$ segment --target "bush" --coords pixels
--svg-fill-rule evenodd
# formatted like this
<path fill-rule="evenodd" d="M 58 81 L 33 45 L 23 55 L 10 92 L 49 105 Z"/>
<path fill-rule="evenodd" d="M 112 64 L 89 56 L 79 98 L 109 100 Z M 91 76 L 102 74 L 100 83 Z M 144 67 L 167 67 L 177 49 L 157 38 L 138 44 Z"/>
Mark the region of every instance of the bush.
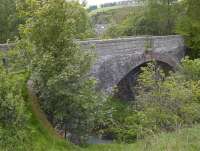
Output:
<path fill-rule="evenodd" d="M 200 84 L 199 82 L 195 82 L 191 80 L 186 80 L 184 77 L 187 75 L 182 75 L 179 73 L 171 74 L 167 77 L 162 70 L 158 69 L 151 65 L 149 65 L 145 70 L 144 68 L 139 80 L 139 84 L 138 95 L 136 100 L 139 111 L 143 111 L 146 115 L 149 120 L 153 122 L 152 126 L 156 126 L 156 130 L 151 129 L 156 132 L 165 131 L 172 131 L 184 126 L 189 126 L 196 123 L 200 121 L 200 111 L 199 113 L 200 106 L 199 101 L 196 99 L 199 95 L 195 92 L 199 92 Z"/>
<path fill-rule="evenodd" d="M 187 59 L 182 62 L 183 68 L 181 72 L 166 74 L 161 69 L 157 68 L 155 64 L 150 64 L 146 67 L 142 68 L 142 72 L 139 77 L 138 82 L 136 89 L 136 100 L 130 103 L 126 103 L 111 101 L 109 105 L 112 106 L 112 110 L 109 115 L 110 119 L 105 122 L 103 128 L 104 135 L 110 135 L 114 139 L 125 142 L 132 142 L 137 139 L 143 138 L 147 135 L 152 135 L 164 131 L 171 132 L 183 127 L 190 126 L 200 122 L 200 81 L 196 78 L 199 77 L 198 72 L 198 67 L 196 68 L 197 64 L 199 64 L 200 60 L 189 60 Z M 190 75 L 193 75 L 193 79 L 187 77 Z"/>
<path fill-rule="evenodd" d="M 199 58 L 200 56 L 200 15 L 199 17 L 200 11 L 199 7 L 200 5 L 200 1 L 198 0 L 184 0 L 183 3 L 183 12 L 179 18 L 177 24 L 177 28 L 176 30 L 177 32 L 185 37 L 185 42 L 187 46 L 189 49 L 188 53 L 191 58 Z"/>
<path fill-rule="evenodd" d="M 107 37 L 115 37 L 126 36 L 147 35 L 167 35 L 174 34 L 175 32 L 175 23 L 179 15 L 183 8 L 177 2 L 177 0 L 173 0 L 169 1 L 169 4 L 164 1 L 156 0 L 147 0 L 143 3 L 142 3 L 140 7 L 135 7 L 133 12 L 129 13 L 125 19 L 116 25 L 115 26 L 114 28 L 112 27 L 105 33 Z"/>
<path fill-rule="evenodd" d="M 17 14 L 16 4 L 16 0 L 0 0 L 0 33 L 0 43 L 5 43 L 10 40 L 13 41 L 15 40 L 16 36 L 18 36 L 19 35 L 18 30 L 19 23 L 20 24 L 24 22 L 23 19 L 20 19 Z"/>
<path fill-rule="evenodd" d="M 23 94 L 24 84 L 24 76 L 19 74 L 20 75 L 12 74 L 14 73 L 9 73 L 4 69 L 2 65 L 0 65 L 0 118 L 0 150 L 12 151 L 14 150 L 18 151 L 27 150 L 26 146 L 28 142 L 27 137 L 27 131 L 26 123 L 27 125 L 28 116 L 26 113 L 25 103 Z"/>

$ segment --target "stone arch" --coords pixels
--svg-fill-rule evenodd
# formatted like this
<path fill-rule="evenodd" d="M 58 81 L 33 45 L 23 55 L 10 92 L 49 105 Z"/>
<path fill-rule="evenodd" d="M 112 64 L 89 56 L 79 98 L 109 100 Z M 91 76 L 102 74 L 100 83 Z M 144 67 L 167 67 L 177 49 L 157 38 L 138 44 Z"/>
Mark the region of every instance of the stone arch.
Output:
<path fill-rule="evenodd" d="M 151 60 L 152 61 L 145 62 L 132 69 L 129 73 L 122 78 L 116 86 L 117 88 L 113 95 L 121 100 L 127 100 L 125 101 L 134 100 L 135 94 L 134 90 L 132 88 L 137 85 L 137 81 L 140 73 L 141 73 L 141 68 L 147 66 L 148 64 L 149 63 L 153 61 Z M 155 60 L 158 66 L 163 69 L 166 73 L 170 71 L 174 71 L 174 67 L 169 65 L 168 63 L 157 60 Z"/>
<path fill-rule="evenodd" d="M 95 70 L 93 75 L 97 78 L 98 82 L 97 90 L 98 89 L 102 90 L 108 93 L 112 93 L 113 92 L 113 88 L 129 73 L 133 70 L 145 63 L 155 60 L 159 62 L 162 62 L 169 66 L 175 71 L 178 66 L 179 62 L 178 58 L 176 58 L 172 55 L 159 53 L 149 52 L 148 53 L 128 54 L 122 55 L 110 56 L 101 61 L 103 62 L 97 66 Z"/>

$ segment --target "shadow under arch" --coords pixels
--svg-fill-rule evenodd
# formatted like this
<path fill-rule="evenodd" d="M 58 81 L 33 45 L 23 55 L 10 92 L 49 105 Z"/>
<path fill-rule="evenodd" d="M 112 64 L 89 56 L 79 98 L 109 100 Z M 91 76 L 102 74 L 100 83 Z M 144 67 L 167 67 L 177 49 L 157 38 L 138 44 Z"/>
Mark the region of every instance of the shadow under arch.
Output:
<path fill-rule="evenodd" d="M 150 63 L 154 61 L 148 61 L 139 65 L 133 69 L 121 79 L 119 83 L 116 86 L 117 89 L 115 93 L 114 92 L 114 97 L 120 99 L 118 100 L 127 101 L 131 101 L 135 99 L 135 95 L 134 92 L 132 88 L 136 86 L 139 75 L 141 72 L 141 68 L 144 67 L 145 67 Z M 164 70 L 164 71 L 167 75 L 170 71 L 174 72 L 175 71 L 174 67 L 173 67 L 170 65 L 168 63 L 156 60 L 155 59 L 156 65 L 156 66 Z"/>

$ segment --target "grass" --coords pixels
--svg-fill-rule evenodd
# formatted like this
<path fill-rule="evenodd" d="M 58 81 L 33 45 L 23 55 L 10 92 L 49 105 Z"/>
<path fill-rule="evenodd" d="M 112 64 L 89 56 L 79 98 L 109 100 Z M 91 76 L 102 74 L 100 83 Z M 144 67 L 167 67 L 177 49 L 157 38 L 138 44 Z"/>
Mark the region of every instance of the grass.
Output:
<path fill-rule="evenodd" d="M 45 128 L 44 124 L 40 121 L 39 122 L 37 118 L 34 113 L 31 117 L 30 123 L 30 127 L 31 127 L 33 131 L 31 136 L 32 138 L 32 142 L 33 150 L 36 151 L 71 151 L 75 150 L 78 151 L 78 147 L 66 141 L 65 141 L 57 136 L 52 134 L 50 130 Z"/>
<path fill-rule="evenodd" d="M 161 133 L 161 134 L 145 138 L 144 140 L 137 141 L 136 143 L 128 144 L 117 144 L 117 143 L 101 145 L 90 145 L 85 148 L 81 148 L 72 144 L 69 142 L 64 140 L 57 135 L 55 133 L 43 114 L 41 110 L 39 110 L 37 103 L 34 97 L 30 94 L 29 94 L 31 101 L 31 106 L 30 110 L 32 110 L 31 118 L 29 122 L 29 126 L 32 130 L 32 146 L 34 146 L 34 151 L 200 151 L 200 125 L 195 126 L 191 128 L 187 128 L 171 133 Z"/>
<path fill-rule="evenodd" d="M 109 7 L 99 8 L 90 12 L 89 15 L 91 16 L 101 12 L 104 12 L 117 9 L 128 7 L 129 7 L 131 6 L 127 6 L 123 5 L 125 6 L 122 5 L 120 6 L 113 6 Z"/>
<path fill-rule="evenodd" d="M 200 126 L 194 126 L 196 127 L 183 129 L 182 130 L 172 133 L 163 133 L 159 135 L 151 137 L 146 138 L 145 140 L 139 141 L 133 144 L 121 144 L 101 145 L 95 145 L 91 146 L 86 150 L 91 151 L 200 151 Z"/>
<path fill-rule="evenodd" d="M 31 138 L 32 136 L 32 142 L 33 150 L 36 151 L 77 151 L 81 150 L 76 146 L 67 141 L 66 141 L 57 135 L 51 125 L 46 118 L 45 114 L 44 114 L 40 108 L 36 97 L 32 92 L 32 88 L 30 82 L 28 86 L 29 104 L 29 111 L 31 111 L 31 115 L 29 123 L 29 126 L 32 131 Z"/>

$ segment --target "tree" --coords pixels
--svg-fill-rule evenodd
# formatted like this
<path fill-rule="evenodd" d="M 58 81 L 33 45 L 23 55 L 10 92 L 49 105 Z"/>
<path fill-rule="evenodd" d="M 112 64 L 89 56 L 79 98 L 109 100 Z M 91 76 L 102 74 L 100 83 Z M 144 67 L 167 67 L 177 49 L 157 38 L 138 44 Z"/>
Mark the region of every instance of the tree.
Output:
<path fill-rule="evenodd" d="M 0 43 L 4 43 L 8 41 L 6 40 L 11 40 L 11 41 L 15 40 L 15 37 L 18 36 L 18 26 L 21 22 L 22 24 L 22 20 L 18 18 L 17 13 L 15 0 L 0 0 Z"/>
<path fill-rule="evenodd" d="M 189 55 L 192 58 L 196 58 L 200 57 L 200 15 L 199 17 L 200 11 L 199 7 L 200 5 L 200 1 L 198 0 L 184 0 L 183 3 L 184 9 L 182 15 L 178 21 L 177 26 L 177 32 L 185 37 L 187 46 L 190 48 Z"/>
<path fill-rule="evenodd" d="M 144 16 L 145 16 L 147 25 L 147 31 L 146 32 L 151 34 L 152 31 L 152 35 L 166 35 L 173 34 L 174 32 L 174 28 L 176 16 L 178 12 L 177 13 L 178 8 L 176 4 L 177 0 L 146 0 L 146 11 Z M 149 30 L 148 28 L 148 24 L 150 25 Z M 145 27 L 145 24 L 144 25 Z M 150 29 L 151 28 L 153 29 Z"/>
<path fill-rule="evenodd" d="M 117 29 L 116 27 L 111 27 L 108 31 L 108 35 L 114 36 L 114 37 L 118 36 L 122 36 L 143 35 L 167 35 L 174 34 L 175 32 L 175 23 L 179 13 L 180 13 L 181 8 L 177 0 L 141 0 L 139 1 L 141 5 L 138 7 L 134 7 L 135 11 L 131 13 L 130 14 L 121 24 L 117 25 Z"/>
<path fill-rule="evenodd" d="M 34 82 L 35 89 L 38 93 L 38 95 L 41 100 L 40 102 L 41 106 L 47 115 L 50 122 L 61 131 L 64 131 L 65 138 L 67 137 L 67 133 L 71 133 L 72 142 L 79 143 L 91 131 L 94 125 L 94 119 L 98 112 L 98 109 L 101 103 L 95 91 L 95 81 L 91 78 L 88 75 L 93 58 L 90 52 L 85 51 L 81 51 L 74 38 L 81 38 L 87 35 L 88 19 L 84 8 L 82 8 L 80 4 L 76 2 L 67 2 L 64 0 L 48 0 L 41 5 L 31 15 L 27 21 L 26 25 L 21 26 L 21 39 L 18 45 L 22 44 L 24 50 L 31 56 L 30 67 L 32 72 L 32 76 L 31 78 Z"/>

